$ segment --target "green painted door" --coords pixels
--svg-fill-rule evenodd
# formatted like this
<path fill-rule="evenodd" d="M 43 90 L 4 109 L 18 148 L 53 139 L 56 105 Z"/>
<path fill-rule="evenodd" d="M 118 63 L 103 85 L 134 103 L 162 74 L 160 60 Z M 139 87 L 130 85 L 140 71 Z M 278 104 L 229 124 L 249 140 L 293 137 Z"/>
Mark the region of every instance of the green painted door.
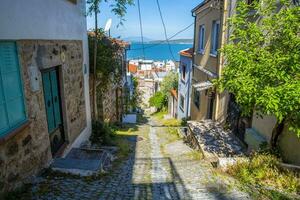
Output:
<path fill-rule="evenodd" d="M 48 128 L 48 130 L 50 134 L 55 130 L 61 125 L 61 113 L 60 104 L 59 89 L 58 84 L 57 71 L 56 70 L 52 70 L 50 71 L 44 72 L 42 75 L 44 92 L 44 96 L 46 109 Z"/>

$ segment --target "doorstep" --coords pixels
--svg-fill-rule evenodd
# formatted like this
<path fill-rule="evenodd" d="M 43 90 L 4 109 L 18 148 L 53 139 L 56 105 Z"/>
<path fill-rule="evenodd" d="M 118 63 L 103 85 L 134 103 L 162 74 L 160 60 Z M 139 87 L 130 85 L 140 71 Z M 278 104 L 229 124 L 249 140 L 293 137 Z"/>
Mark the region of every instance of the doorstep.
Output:
<path fill-rule="evenodd" d="M 116 152 L 107 148 L 91 149 L 83 148 L 72 148 L 65 158 L 55 158 L 53 162 L 50 167 L 54 171 L 58 171 L 60 172 L 83 176 L 91 176 L 107 170 L 111 166 L 111 162 L 114 160 L 113 154 Z"/>

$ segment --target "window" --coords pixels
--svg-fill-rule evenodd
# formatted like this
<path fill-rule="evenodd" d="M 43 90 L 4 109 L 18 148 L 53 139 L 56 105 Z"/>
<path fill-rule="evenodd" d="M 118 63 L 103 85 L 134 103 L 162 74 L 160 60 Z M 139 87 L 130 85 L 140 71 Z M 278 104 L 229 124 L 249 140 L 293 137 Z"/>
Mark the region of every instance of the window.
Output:
<path fill-rule="evenodd" d="M 246 1 L 248 5 L 250 5 L 254 3 L 255 1 L 259 2 L 257 1 L 259 0 L 248 0 Z"/>
<path fill-rule="evenodd" d="M 182 65 L 181 69 L 182 67 L 181 73 L 181 78 L 184 82 L 185 81 L 186 75 L 186 65 L 182 64 Z"/>
<path fill-rule="evenodd" d="M 198 51 L 200 53 L 204 53 L 205 45 L 205 29 L 204 25 L 201 25 L 199 29 L 199 42 L 198 46 L 199 44 Z"/>
<path fill-rule="evenodd" d="M 70 2 L 74 4 L 77 4 L 77 0 L 67 0 Z"/>
<path fill-rule="evenodd" d="M 213 21 L 212 32 L 211 47 L 211 52 L 210 52 L 211 54 L 216 56 L 217 54 L 218 47 L 219 43 L 219 36 L 220 26 L 220 22 L 218 21 Z"/>
<path fill-rule="evenodd" d="M 293 0 L 294 5 L 299 6 L 300 6 L 300 0 Z"/>
<path fill-rule="evenodd" d="M 18 61 L 16 44 L 13 42 L 0 42 L 0 137 L 6 134 L 10 131 L 16 128 L 26 121 L 26 117 L 24 101 L 22 81 L 20 76 L 19 61 Z"/>
<path fill-rule="evenodd" d="M 197 91 L 195 88 L 194 90 L 194 103 L 195 105 L 199 110 L 200 106 L 200 91 Z"/>
<path fill-rule="evenodd" d="M 183 96 L 184 95 L 180 95 L 180 102 L 179 106 L 180 104 L 180 108 L 183 112 L 184 110 L 184 104 L 185 100 Z"/>

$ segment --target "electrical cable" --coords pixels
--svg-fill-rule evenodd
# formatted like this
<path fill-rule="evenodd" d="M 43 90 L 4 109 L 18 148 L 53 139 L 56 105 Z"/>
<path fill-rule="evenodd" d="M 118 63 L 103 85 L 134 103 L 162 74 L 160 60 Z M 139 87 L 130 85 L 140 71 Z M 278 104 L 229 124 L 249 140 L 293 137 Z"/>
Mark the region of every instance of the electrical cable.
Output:
<path fill-rule="evenodd" d="M 189 25 L 183 29 L 179 31 L 167 39 L 170 40 L 174 38 L 181 33 L 187 30 L 195 24 L 193 23 Z M 145 47 L 143 48 L 145 49 L 151 48 L 165 43 L 165 41 L 161 41 L 163 42 L 159 42 L 149 46 Z M 142 48 L 132 48 L 134 49 L 130 49 L 130 51 L 135 50 L 139 50 L 144 49 Z"/>
<path fill-rule="evenodd" d="M 171 55 L 174 61 L 176 61 L 176 58 L 175 58 L 173 53 L 172 50 L 170 43 L 168 39 L 166 26 L 164 21 L 160 5 L 159 0 L 156 0 L 156 1 L 158 8 L 161 20 L 164 30 L 165 39 L 167 42 L 169 49 Z"/>
<path fill-rule="evenodd" d="M 138 8 L 139 17 L 140 29 L 141 39 L 142 43 L 143 55 L 143 59 L 145 59 L 145 49 L 144 42 L 143 31 L 142 22 L 141 13 L 140 2 L 141 1 L 137 0 Z"/>

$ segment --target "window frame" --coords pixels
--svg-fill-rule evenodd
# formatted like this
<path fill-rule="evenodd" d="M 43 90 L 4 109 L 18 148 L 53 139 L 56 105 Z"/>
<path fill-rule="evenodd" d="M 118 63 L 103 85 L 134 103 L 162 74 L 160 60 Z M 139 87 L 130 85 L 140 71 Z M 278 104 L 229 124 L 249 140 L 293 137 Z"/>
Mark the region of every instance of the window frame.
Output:
<path fill-rule="evenodd" d="M 185 100 L 184 96 L 181 94 L 180 93 L 180 98 L 179 105 L 180 109 L 184 112 L 184 108 Z M 182 104 L 184 105 L 181 105 Z"/>
<path fill-rule="evenodd" d="M 218 53 L 219 45 L 220 29 L 220 21 L 218 20 L 214 20 L 212 24 L 211 40 L 211 44 L 210 55 L 214 57 L 216 57 Z M 218 26 L 218 30 L 217 32 L 217 28 Z"/>
<path fill-rule="evenodd" d="M 182 62 L 181 69 L 181 79 L 184 84 L 186 80 L 186 70 L 187 66 L 183 63 Z"/>
<path fill-rule="evenodd" d="M 3 43 L 13 43 L 13 44 L 15 48 L 15 53 L 17 61 L 16 60 L 17 65 L 17 69 L 19 77 L 18 81 L 20 88 L 20 98 L 22 98 L 24 113 L 24 119 L 23 119 L 16 123 L 12 125 L 11 126 L 8 120 L 8 129 L 3 129 L 5 130 L 0 131 L 0 140 L 3 138 L 5 138 L 12 133 L 13 133 L 23 127 L 28 121 L 27 109 L 25 101 L 26 101 L 25 97 L 24 88 L 24 83 L 22 74 L 21 63 L 19 57 L 19 49 L 17 44 L 16 41 L 7 40 L 1 41 L 0 39 L 0 45 Z M 6 95 L 4 89 L 3 82 L 3 78 L 2 73 L 0 68 L 0 81 L 2 86 L 0 89 L 1 91 L 2 89 L 2 94 L 4 99 L 3 103 L 5 108 L 6 113 L 5 113 L 7 121 L 8 119 L 9 121 L 8 114 L 8 109 L 6 103 L 7 105 L 8 100 L 6 100 Z"/>
<path fill-rule="evenodd" d="M 199 26 L 199 34 L 198 41 L 199 39 L 198 44 L 198 53 L 203 54 L 204 54 L 205 48 L 205 25 L 203 24 Z M 202 31 L 203 29 L 203 33 Z"/>
<path fill-rule="evenodd" d="M 194 91 L 194 95 L 193 93 L 194 97 L 193 100 L 195 107 L 199 110 L 200 109 L 200 105 L 201 99 L 200 100 L 201 96 L 201 92 L 196 90 L 195 88 Z M 196 98 L 196 94 L 198 94 L 198 98 Z"/>

